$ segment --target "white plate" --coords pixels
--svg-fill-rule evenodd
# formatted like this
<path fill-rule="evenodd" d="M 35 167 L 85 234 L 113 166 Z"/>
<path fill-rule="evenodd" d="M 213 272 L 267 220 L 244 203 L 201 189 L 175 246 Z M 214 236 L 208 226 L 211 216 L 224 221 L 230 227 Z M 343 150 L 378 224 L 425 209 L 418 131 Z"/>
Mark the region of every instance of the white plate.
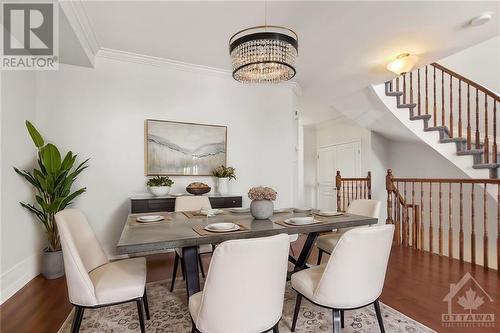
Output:
<path fill-rule="evenodd" d="M 294 218 L 290 218 L 285 220 L 284 222 L 288 224 L 295 225 L 305 225 L 317 223 L 319 221 L 314 220 L 314 218 L 312 217 L 298 217 Z"/>
<path fill-rule="evenodd" d="M 301 213 L 306 213 L 311 211 L 313 209 L 311 208 L 294 208 L 294 210 L 293 208 L 294 212 Z"/>
<path fill-rule="evenodd" d="M 207 225 L 204 229 L 213 232 L 226 232 L 235 231 L 240 229 L 240 226 L 233 223 L 225 222 L 223 223 L 215 223 Z"/>
<path fill-rule="evenodd" d="M 201 209 L 199 212 L 200 215 L 205 215 L 205 216 L 209 215 L 213 216 L 214 215 L 222 214 L 223 212 L 223 210 L 219 209 Z"/>
<path fill-rule="evenodd" d="M 186 195 L 185 193 L 170 193 L 169 196 L 176 197 L 178 197 Z"/>
<path fill-rule="evenodd" d="M 275 208 L 273 212 L 276 213 L 287 213 L 291 212 L 291 209 L 289 208 L 277 208 L 276 210 Z"/>
<path fill-rule="evenodd" d="M 235 213 L 246 213 L 250 212 L 250 208 L 229 208 L 230 212 Z"/>
<path fill-rule="evenodd" d="M 339 216 L 344 214 L 344 212 L 332 211 L 319 211 L 314 214 L 327 217 L 335 216 Z"/>
<path fill-rule="evenodd" d="M 164 219 L 164 217 L 159 215 L 149 215 L 145 216 L 139 216 L 137 219 L 137 221 L 142 222 L 153 222 L 160 221 Z"/>

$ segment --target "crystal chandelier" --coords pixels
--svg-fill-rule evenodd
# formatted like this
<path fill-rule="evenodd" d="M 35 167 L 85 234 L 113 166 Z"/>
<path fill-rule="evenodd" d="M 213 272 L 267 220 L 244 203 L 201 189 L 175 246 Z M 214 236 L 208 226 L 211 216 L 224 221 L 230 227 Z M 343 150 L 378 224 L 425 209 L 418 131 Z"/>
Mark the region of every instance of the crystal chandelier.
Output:
<path fill-rule="evenodd" d="M 232 62 L 233 78 L 239 82 L 248 83 L 277 83 L 289 80 L 296 75 L 295 63 L 298 53 L 298 35 L 293 31 L 284 27 L 264 25 L 250 28 L 240 31 L 231 37 L 229 43 L 229 49 Z"/>

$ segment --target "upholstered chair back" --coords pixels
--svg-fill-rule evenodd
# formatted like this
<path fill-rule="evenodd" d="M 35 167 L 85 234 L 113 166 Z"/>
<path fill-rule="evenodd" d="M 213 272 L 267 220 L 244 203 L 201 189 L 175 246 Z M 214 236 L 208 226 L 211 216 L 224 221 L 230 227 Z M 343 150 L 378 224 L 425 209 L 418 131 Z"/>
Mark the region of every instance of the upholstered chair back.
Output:
<path fill-rule="evenodd" d="M 339 309 L 360 307 L 373 302 L 380 296 L 383 288 L 387 266 L 391 248 L 394 230 L 394 225 L 387 224 L 378 226 L 355 228 L 344 233 L 333 250 L 319 283 L 314 293 L 313 300 L 323 305 Z"/>
<path fill-rule="evenodd" d="M 377 200 L 367 199 L 359 199 L 357 200 L 353 200 L 348 207 L 347 212 L 348 213 L 355 215 L 367 216 L 375 218 L 379 218 L 380 212 L 381 203 Z"/>
<path fill-rule="evenodd" d="M 57 213 L 55 217 L 61 241 L 70 302 L 76 305 L 87 306 L 97 305 L 97 300 L 95 295 L 94 286 L 89 276 L 88 272 L 109 262 L 103 250 L 85 216 L 80 210 L 74 209 L 66 209 Z"/>
<path fill-rule="evenodd" d="M 202 196 L 182 196 L 175 199 L 175 212 L 192 211 L 196 211 L 202 209 L 210 209 L 211 205 L 208 197 Z"/>
<path fill-rule="evenodd" d="M 202 332 L 232 333 L 236 332 L 241 333 L 262 332 L 271 328 L 281 319 L 286 281 L 289 244 L 289 237 L 285 233 L 271 237 L 234 240 L 227 241 L 218 246 L 214 251 L 204 287 L 196 323 L 196 327 Z"/>

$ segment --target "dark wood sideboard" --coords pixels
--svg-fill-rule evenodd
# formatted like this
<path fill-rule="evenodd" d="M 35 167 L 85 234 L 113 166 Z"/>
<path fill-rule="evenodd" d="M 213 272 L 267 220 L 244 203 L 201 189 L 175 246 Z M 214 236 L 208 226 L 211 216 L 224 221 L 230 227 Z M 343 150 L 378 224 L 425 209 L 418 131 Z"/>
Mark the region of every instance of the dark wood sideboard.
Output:
<path fill-rule="evenodd" d="M 152 197 L 147 196 L 143 197 L 131 197 L 131 213 L 143 213 L 165 211 L 174 211 L 176 197 Z M 225 208 L 242 207 L 242 196 L 231 196 L 233 195 L 223 196 L 220 195 L 216 196 L 209 196 L 209 198 L 212 208 Z"/>

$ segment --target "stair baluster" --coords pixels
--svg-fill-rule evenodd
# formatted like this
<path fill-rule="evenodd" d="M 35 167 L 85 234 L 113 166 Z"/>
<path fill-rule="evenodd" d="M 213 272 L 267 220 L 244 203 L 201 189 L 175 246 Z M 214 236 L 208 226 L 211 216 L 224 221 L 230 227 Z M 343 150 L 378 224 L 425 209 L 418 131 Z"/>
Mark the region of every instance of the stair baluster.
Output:
<path fill-rule="evenodd" d="M 484 101 L 485 115 L 484 120 L 485 118 L 484 141 L 484 163 L 488 164 L 489 162 L 489 147 L 488 128 L 488 97 L 486 93 L 484 95 Z"/>
<path fill-rule="evenodd" d="M 454 125 L 453 116 L 453 94 L 452 96 L 453 90 L 452 85 L 453 79 L 451 75 L 449 77 L 450 82 L 449 83 L 450 92 L 449 101 L 449 110 L 450 114 L 449 119 L 449 132 L 450 138 L 453 138 L 454 137 L 453 132 L 454 134 L 454 128 L 453 123 Z"/>

